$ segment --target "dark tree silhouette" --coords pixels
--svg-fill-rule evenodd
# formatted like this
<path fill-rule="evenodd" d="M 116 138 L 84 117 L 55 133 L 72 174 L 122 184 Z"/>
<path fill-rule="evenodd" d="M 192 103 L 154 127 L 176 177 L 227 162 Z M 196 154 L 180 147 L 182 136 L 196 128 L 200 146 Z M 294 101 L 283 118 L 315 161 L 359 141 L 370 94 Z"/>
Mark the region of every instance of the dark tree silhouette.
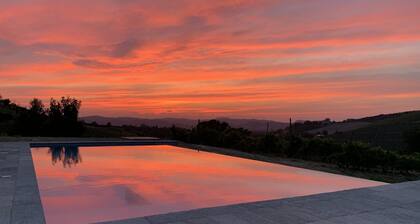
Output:
<path fill-rule="evenodd" d="M 29 111 L 34 114 L 43 115 L 46 113 L 44 105 L 40 99 L 34 98 L 34 99 L 30 101 L 30 106 Z"/>
<path fill-rule="evenodd" d="M 78 120 L 79 110 L 81 106 L 81 101 L 74 98 L 66 97 L 68 98 L 62 97 L 61 100 L 61 107 L 63 118 L 72 122 L 77 122 Z"/>
<path fill-rule="evenodd" d="M 223 133 L 231 127 L 225 122 L 221 122 L 217 120 L 208 120 L 210 121 L 199 122 L 196 127 L 192 130 L 192 139 L 195 143 L 204 144 L 214 145 L 219 146 L 221 145 L 222 137 Z"/>
<path fill-rule="evenodd" d="M 49 134 L 52 136 L 80 136 L 84 129 L 82 123 L 78 121 L 79 110 L 81 106 L 81 101 L 74 98 L 66 97 L 62 97 L 60 101 L 56 100 L 52 98 L 50 101 L 50 107 L 48 111 L 49 125 L 48 129 L 50 132 Z"/>
<path fill-rule="evenodd" d="M 404 137 L 405 141 L 408 146 L 408 149 L 412 152 L 416 152 L 420 153 L 420 129 L 415 129 L 408 131 L 405 134 L 404 132 Z"/>
<path fill-rule="evenodd" d="M 1 95 L 0 96 L 0 107 L 6 107 L 10 105 L 11 101 L 8 99 L 3 99 Z"/>
<path fill-rule="evenodd" d="M 58 101 L 52 98 L 50 100 L 50 106 L 48 112 L 49 119 L 52 121 L 58 121 L 62 119 L 62 104 Z"/>

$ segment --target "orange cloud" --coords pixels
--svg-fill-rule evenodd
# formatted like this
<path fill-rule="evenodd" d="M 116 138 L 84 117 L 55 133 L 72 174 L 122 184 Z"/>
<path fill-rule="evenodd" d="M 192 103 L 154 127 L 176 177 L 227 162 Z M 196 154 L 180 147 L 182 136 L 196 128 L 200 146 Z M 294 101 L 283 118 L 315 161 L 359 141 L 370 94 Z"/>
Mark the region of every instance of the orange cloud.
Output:
<path fill-rule="evenodd" d="M 224 1 L 184 0 L 173 2 L 156 0 L 151 2 L 106 0 L 60 2 L 49 0 L 41 0 L 36 3 L 29 1 L 0 1 L 0 93 L 24 105 L 32 97 L 48 98 L 70 95 L 80 98 L 84 101 L 82 114 L 131 115 L 143 116 L 214 117 L 218 116 L 259 117 L 282 120 L 292 116 L 304 119 L 314 119 L 328 117 L 339 119 L 351 116 L 362 116 L 379 112 L 383 113 L 415 108 L 420 103 L 417 97 L 420 80 L 418 65 L 420 45 L 420 32 L 416 23 L 420 18 L 416 10 L 420 5 L 415 1 L 336 1 L 332 0 L 310 1 L 235 0 Z M 398 99 L 399 103 L 389 103 L 389 98 Z"/>

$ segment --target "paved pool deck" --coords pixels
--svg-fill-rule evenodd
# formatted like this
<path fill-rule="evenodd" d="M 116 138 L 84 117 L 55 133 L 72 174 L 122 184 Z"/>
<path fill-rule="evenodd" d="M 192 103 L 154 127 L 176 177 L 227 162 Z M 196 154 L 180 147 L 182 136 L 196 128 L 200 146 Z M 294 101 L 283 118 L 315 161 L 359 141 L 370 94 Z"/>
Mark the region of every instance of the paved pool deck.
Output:
<path fill-rule="evenodd" d="M 103 222 L 109 224 L 204 224 L 213 223 L 220 224 L 246 224 L 309 223 L 315 224 L 350 223 L 367 224 L 376 223 L 380 224 L 395 223 L 420 223 L 420 181 L 391 184 L 378 187 L 357 189 L 299 197 L 249 203 L 179 212 L 117 221 Z M 0 224 L 41 224 L 45 221 L 30 150 L 30 143 L 40 147 L 43 143 L 23 142 L 0 142 Z M 143 144 L 137 141 L 101 141 L 102 145 L 118 144 L 133 145 Z M 177 144 L 172 141 L 147 140 L 144 144 Z M 99 143 L 96 141 L 77 141 L 87 146 Z M 67 141 L 67 143 L 74 143 L 74 141 Z"/>

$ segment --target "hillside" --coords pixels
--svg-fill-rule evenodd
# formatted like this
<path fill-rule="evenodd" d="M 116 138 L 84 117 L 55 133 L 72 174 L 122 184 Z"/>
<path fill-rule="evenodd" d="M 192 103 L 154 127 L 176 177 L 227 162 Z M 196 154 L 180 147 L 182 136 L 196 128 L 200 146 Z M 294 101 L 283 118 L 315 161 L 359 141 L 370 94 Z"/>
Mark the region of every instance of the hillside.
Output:
<path fill-rule="evenodd" d="M 362 128 L 370 125 L 372 123 L 367 122 L 357 121 L 353 121 L 351 122 L 340 122 L 336 123 L 323 127 L 307 131 L 308 133 L 312 134 L 325 133 L 330 134 L 334 134 L 340 132 L 347 132 Z"/>
<path fill-rule="evenodd" d="M 400 149 L 405 147 L 404 138 L 404 133 L 416 129 L 420 129 L 420 111 L 409 111 L 411 112 L 406 112 L 391 114 L 387 114 L 357 119 L 353 119 L 335 123 L 329 126 L 309 131 L 311 134 L 320 133 L 324 131 L 328 131 L 329 135 L 336 139 L 343 141 L 357 140 L 369 143 L 373 145 L 378 145 L 386 149 Z"/>
<path fill-rule="evenodd" d="M 96 122 L 101 125 L 106 125 L 108 122 L 115 126 L 131 125 L 138 126 L 142 125 L 162 127 L 170 127 L 174 125 L 178 127 L 186 128 L 190 128 L 196 125 L 198 121 L 192 119 L 170 118 L 148 119 L 143 118 L 125 117 L 114 117 L 92 116 L 87 116 L 80 119 L 88 123 Z M 267 122 L 269 125 L 269 130 L 275 130 L 282 129 L 287 127 L 287 123 L 280 122 L 269 120 L 247 119 L 220 118 L 216 118 L 217 120 L 229 123 L 232 127 L 237 128 L 244 128 L 256 132 L 265 132 L 267 128 Z"/>

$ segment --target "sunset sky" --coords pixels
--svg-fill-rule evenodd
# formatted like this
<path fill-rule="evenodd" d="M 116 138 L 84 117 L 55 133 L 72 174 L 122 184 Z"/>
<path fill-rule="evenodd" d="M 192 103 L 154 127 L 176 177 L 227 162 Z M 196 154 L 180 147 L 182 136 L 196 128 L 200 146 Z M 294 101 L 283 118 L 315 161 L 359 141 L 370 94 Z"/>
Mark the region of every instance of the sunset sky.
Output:
<path fill-rule="evenodd" d="M 72 96 L 83 100 L 82 115 L 206 118 L 220 117 L 261 118 L 278 120 L 295 119 L 320 119 L 328 117 L 339 120 L 344 118 L 420 109 L 420 0 L 185 0 L 8 0 L 0 0 L 0 94 L 25 106 L 32 97 L 39 97 L 47 102 L 50 97 Z"/>

